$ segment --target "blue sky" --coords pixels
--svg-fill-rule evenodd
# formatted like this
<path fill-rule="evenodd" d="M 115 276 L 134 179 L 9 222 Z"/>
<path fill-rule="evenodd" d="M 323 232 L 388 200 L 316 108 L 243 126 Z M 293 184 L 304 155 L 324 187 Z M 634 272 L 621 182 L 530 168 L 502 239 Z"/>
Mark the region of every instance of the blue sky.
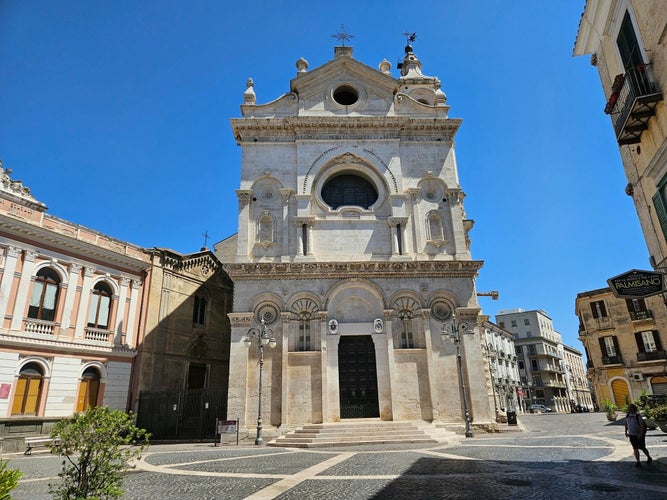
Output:
<path fill-rule="evenodd" d="M 509 308 L 545 309 L 568 345 L 584 351 L 578 339 L 574 302 L 577 292 L 606 287 L 606 279 L 633 268 L 648 269 L 648 255 L 631 198 L 624 194 L 625 178 L 596 70 L 587 57 L 573 58 L 572 51 L 584 0 L 554 1 L 545 0 L 355 1 L 324 2 L 286 1 L 225 2 L 209 0 L 173 1 L 8 0 L 0 4 L 0 159 L 55 215 L 141 246 L 170 248 L 185 253 L 200 250 L 206 229 L 214 243 L 236 232 L 240 153 L 231 134 L 229 118 L 239 117 L 247 77 L 253 77 L 258 104 L 271 101 L 289 90 L 289 80 L 296 75 L 295 61 L 304 56 L 312 69 L 333 59 L 334 34 L 343 23 L 351 35 L 356 59 L 374 68 L 385 58 L 394 64 L 403 55 L 405 30 L 418 33 L 413 48 L 423 64 L 423 73 L 440 78 L 453 117 L 464 119 L 455 144 L 467 216 L 477 222 L 471 233 L 473 258 L 486 261 L 478 280 L 478 291 L 499 290 L 500 300 L 480 299 L 485 315 Z"/>

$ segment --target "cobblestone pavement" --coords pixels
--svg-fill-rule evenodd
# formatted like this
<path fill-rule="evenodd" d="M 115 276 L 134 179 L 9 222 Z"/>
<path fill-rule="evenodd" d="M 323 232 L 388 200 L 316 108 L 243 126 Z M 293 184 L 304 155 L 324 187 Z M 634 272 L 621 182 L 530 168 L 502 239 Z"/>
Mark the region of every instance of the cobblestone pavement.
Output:
<path fill-rule="evenodd" d="M 667 435 L 658 430 L 648 432 L 647 447 L 657 461 L 635 469 L 630 444 L 623 436 L 623 419 L 610 424 L 602 413 L 584 414 L 549 414 L 521 415 L 518 427 L 503 426 L 504 432 L 494 434 L 476 433 L 473 438 L 457 437 L 446 443 L 427 445 L 392 445 L 318 449 L 312 450 L 260 447 L 250 445 L 214 447 L 208 444 L 153 445 L 134 470 L 126 476 L 123 486 L 126 499 L 231 499 L 254 498 L 303 499 L 397 499 L 480 498 L 561 499 L 565 497 L 580 499 L 667 499 Z M 48 498 L 48 482 L 56 482 L 61 459 L 46 454 L 35 454 L 30 457 L 10 455 L 10 467 L 20 468 L 25 474 L 13 495 L 15 500 Z"/>

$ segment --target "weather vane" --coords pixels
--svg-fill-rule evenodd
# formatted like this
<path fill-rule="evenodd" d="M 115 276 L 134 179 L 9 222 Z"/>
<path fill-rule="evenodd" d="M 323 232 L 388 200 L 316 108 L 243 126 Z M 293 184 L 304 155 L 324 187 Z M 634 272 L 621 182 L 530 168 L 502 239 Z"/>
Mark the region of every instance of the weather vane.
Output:
<path fill-rule="evenodd" d="M 340 30 L 336 33 L 332 34 L 331 36 L 341 42 L 342 46 L 345 46 L 345 41 L 350 41 L 354 36 L 350 34 L 346 31 L 345 27 L 342 23 L 341 26 Z"/>
<path fill-rule="evenodd" d="M 406 43 L 409 44 L 415 41 L 416 39 L 416 32 L 412 33 L 411 33 L 406 30 L 406 32 L 402 35 L 406 37 Z"/>

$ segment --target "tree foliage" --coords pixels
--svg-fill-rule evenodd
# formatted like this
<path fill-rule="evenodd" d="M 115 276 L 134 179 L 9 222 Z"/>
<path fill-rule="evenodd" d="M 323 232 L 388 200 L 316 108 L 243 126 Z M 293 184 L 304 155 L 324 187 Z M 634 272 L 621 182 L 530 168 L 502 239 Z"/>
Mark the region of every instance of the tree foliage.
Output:
<path fill-rule="evenodd" d="M 119 410 L 112 410 L 107 407 L 95 407 L 73 417 L 59 421 L 52 430 L 51 435 L 54 439 L 50 452 L 64 457 L 61 471 L 58 475 L 61 479 L 60 484 L 50 484 L 50 493 L 58 500 L 121 497 L 122 473 L 131 468 L 131 461 L 139 457 L 148 444 L 149 434 L 143 429 L 137 428 L 133 422 L 133 415 Z"/>
<path fill-rule="evenodd" d="M 11 499 L 10 492 L 18 486 L 18 482 L 23 473 L 15 469 L 7 469 L 8 461 L 0 460 L 0 500 Z"/>

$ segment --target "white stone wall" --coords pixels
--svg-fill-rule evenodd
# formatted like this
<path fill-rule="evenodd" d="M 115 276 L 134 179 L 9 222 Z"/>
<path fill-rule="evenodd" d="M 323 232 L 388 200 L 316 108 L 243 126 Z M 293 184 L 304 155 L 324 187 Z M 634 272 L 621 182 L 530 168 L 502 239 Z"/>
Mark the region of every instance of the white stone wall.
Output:
<path fill-rule="evenodd" d="M 52 365 L 51 378 L 49 383 L 47 399 L 44 414 L 47 417 L 65 417 L 73 414 L 75 410 L 78 385 L 80 379 L 82 362 L 81 358 L 59 357 L 54 357 Z"/>
<path fill-rule="evenodd" d="M 18 362 L 18 353 L 12 352 L 4 352 L 0 351 L 0 384 L 9 384 L 11 388 L 10 393 L 6 398 L 0 400 L 0 415 L 4 417 L 9 415 L 10 408 L 9 405 L 11 396 L 11 392 L 14 388 L 16 366 Z"/>

